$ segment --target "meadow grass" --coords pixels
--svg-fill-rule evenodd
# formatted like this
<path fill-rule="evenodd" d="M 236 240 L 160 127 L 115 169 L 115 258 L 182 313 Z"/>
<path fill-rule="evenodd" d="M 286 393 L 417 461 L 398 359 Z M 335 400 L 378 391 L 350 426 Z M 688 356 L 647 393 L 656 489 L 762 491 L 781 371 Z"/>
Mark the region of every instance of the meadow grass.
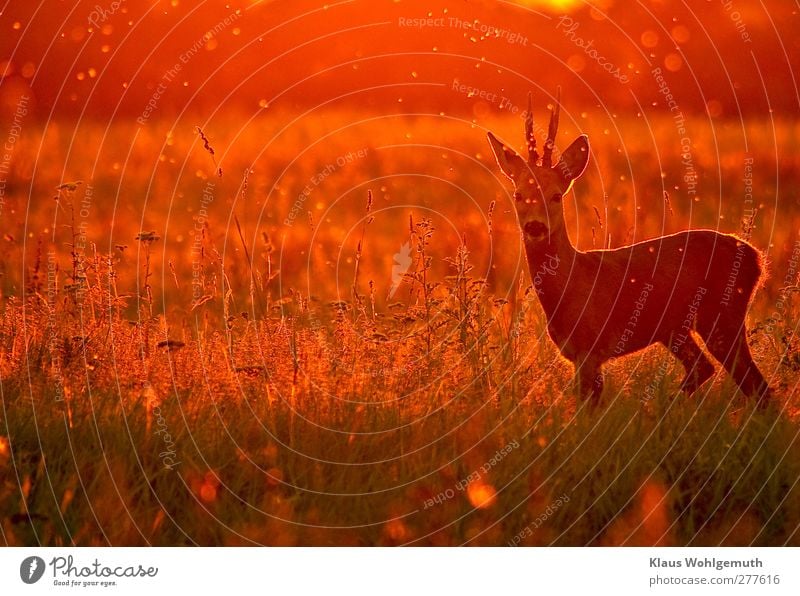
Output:
<path fill-rule="evenodd" d="M 465 320 L 443 314 L 458 292 L 453 285 L 433 295 L 434 324 L 428 325 L 421 310 L 397 320 L 363 317 L 341 302 L 313 310 L 301 299 L 283 304 L 283 313 L 257 322 L 241 317 L 201 339 L 167 330 L 162 316 L 138 324 L 115 316 L 90 323 L 86 308 L 59 301 L 58 343 L 48 346 L 49 312 L 36 303 L 7 307 L 3 324 L 3 491 L 3 537 L 8 544 L 503 544 L 515 541 L 526 544 L 796 544 L 800 505 L 796 411 L 781 391 L 774 411 L 755 411 L 724 377 L 693 396 L 674 395 L 682 372 L 674 362 L 654 393 L 644 390 L 670 355 L 656 348 L 612 367 L 603 409 L 589 411 L 571 395 L 569 370 L 543 335 L 541 318 L 530 294 L 518 303 L 527 312 L 515 327 L 492 300 L 475 292 Z M 795 372 L 788 366 L 778 367 L 790 384 Z M 565 495 L 570 501 L 553 510 Z"/>
<path fill-rule="evenodd" d="M 120 220 L 110 237 L 97 225 L 83 251 L 75 251 L 75 226 L 62 219 L 52 243 L 10 243 L 3 260 L 3 308 L 0 323 L 0 530 L 7 545 L 240 545 L 504 545 L 772 545 L 800 543 L 800 463 L 796 387 L 800 358 L 794 333 L 799 313 L 793 290 L 782 286 L 785 250 L 774 249 L 772 277 L 750 311 L 750 345 L 777 395 L 772 409 L 756 411 L 723 373 L 690 398 L 677 392 L 683 369 L 658 347 L 608 365 L 603 408 L 589 409 L 574 398 L 570 370 L 546 335 L 544 317 L 526 276 L 519 283 L 518 240 L 502 203 L 506 191 L 483 153 L 488 175 L 464 174 L 463 184 L 481 197 L 480 210 L 492 220 L 496 246 L 491 269 L 478 224 L 465 215 L 461 235 L 452 233 L 425 210 L 433 196 L 385 221 L 379 213 L 406 189 L 409 195 L 436 191 L 414 181 L 388 184 L 381 177 L 422 168 L 424 155 L 386 165 L 374 157 L 342 169 L 317 188 L 296 223 L 282 227 L 281 220 L 300 187 L 327 163 L 308 159 L 273 196 L 266 190 L 274 169 L 256 169 L 247 186 L 225 174 L 217 184 L 217 209 L 202 227 L 195 278 L 187 247 L 202 186 L 215 178 L 201 173 L 202 147 L 197 155 L 184 148 L 194 180 L 184 186 L 174 170 L 155 186 L 174 200 L 172 223 L 162 224 L 164 204 L 155 203 L 142 219 Z M 606 221 L 594 222 L 591 205 L 566 205 L 582 249 L 606 234 L 619 246 L 640 216 L 636 204 L 622 192 L 599 209 Z M 716 225 L 724 198 L 686 205 L 672 197 L 673 219 L 662 202 L 640 217 L 636 240 L 704 215 Z M 65 189 L 26 222 L 43 239 L 54 204 L 63 218 L 81 199 L 81 189 Z M 408 241 L 412 262 L 396 295 L 386 296 L 393 254 Z M 114 176 L 109 172 L 93 180 L 93 221 L 103 221 Z M 792 246 L 792 227 L 768 228 L 764 223 L 754 229 L 754 243 Z M 370 147 L 427 130 L 411 125 L 386 131 Z M 719 159 L 726 186 L 741 175 L 738 156 Z M 333 213 L 316 206 L 340 190 L 353 195 Z M 479 131 L 464 127 L 447 130 L 472 148 Z M 638 192 L 661 197 L 661 175 L 651 176 Z M 742 205 L 735 203 L 726 212 L 729 231 L 736 231 Z M 590 174 L 577 198 L 598 189 L 601 179 Z M 360 145 L 354 132 L 327 155 Z M 50 182 L 31 181 L 28 190 L 44 197 Z M 606 169 L 613 143 L 596 143 Z M 221 158 L 224 171 L 243 171 L 253 164 L 230 165 Z M 447 163 L 440 172 L 454 179 L 461 170 Z M 460 211 L 452 194 L 435 200 Z M 315 248 L 298 249 L 317 232 Z M 299 137 L 320 136 L 309 124 Z M 70 165 L 72 180 L 89 177 Z M 131 245 L 126 250 L 112 248 L 122 237 Z M 376 202 L 365 209 L 368 186 Z M 781 217 L 795 222 L 793 206 Z M 758 217 L 770 222 L 768 204 Z M 136 191 L 126 187 L 123 203 Z"/>

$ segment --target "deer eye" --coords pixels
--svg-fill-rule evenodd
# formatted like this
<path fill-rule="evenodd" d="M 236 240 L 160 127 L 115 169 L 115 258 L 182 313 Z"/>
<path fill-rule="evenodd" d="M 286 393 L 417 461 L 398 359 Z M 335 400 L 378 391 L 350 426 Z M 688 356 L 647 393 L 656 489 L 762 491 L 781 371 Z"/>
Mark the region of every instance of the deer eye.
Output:
<path fill-rule="evenodd" d="M 561 202 L 562 198 L 562 194 L 557 192 L 558 193 L 554 193 L 551 197 L 551 200 L 554 202 Z"/>
<path fill-rule="evenodd" d="M 513 196 L 516 201 L 521 201 L 522 199 L 523 198 L 521 193 L 519 192 L 515 192 Z"/>

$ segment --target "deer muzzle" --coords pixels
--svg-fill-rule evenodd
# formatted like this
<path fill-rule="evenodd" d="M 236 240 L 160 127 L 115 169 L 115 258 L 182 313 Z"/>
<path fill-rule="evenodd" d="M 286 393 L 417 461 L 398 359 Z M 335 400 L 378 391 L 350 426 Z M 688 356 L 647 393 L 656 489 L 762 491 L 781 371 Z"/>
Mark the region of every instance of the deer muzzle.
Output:
<path fill-rule="evenodd" d="M 525 222 L 523 229 L 526 236 L 532 239 L 538 239 L 547 235 L 549 231 L 548 227 L 543 222 L 536 220 Z"/>

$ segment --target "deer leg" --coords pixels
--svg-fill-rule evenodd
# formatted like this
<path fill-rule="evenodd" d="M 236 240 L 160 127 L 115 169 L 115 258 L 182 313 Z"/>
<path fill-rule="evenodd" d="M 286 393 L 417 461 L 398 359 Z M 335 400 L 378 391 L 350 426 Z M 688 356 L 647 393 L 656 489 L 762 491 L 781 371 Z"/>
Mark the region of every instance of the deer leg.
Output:
<path fill-rule="evenodd" d="M 679 344 L 674 341 L 670 347 L 670 350 L 682 363 L 686 371 L 686 375 L 681 383 L 681 388 L 687 395 L 691 395 L 706 381 L 714 374 L 714 368 L 694 339 L 691 335 L 687 334 L 686 340 Z"/>
<path fill-rule="evenodd" d="M 772 396 L 771 391 L 766 381 L 754 362 L 746 341 L 743 322 L 737 327 L 733 325 L 727 328 L 720 325 L 713 329 L 707 340 L 708 347 L 711 352 L 722 364 L 745 394 L 757 398 L 759 407 L 765 407 Z M 733 331 L 733 333 L 725 333 L 726 329 Z"/>
<path fill-rule="evenodd" d="M 588 401 L 594 406 L 599 405 L 604 383 L 603 382 L 603 376 L 599 364 L 589 361 L 585 361 L 577 365 L 577 372 L 576 376 L 579 387 L 579 395 L 583 401 Z"/>
<path fill-rule="evenodd" d="M 724 365 L 745 394 L 756 398 L 759 407 L 765 407 L 772 396 L 768 385 L 753 359 L 743 333 L 737 340 L 738 348 L 734 350 L 734 356 L 730 365 L 726 364 Z"/>

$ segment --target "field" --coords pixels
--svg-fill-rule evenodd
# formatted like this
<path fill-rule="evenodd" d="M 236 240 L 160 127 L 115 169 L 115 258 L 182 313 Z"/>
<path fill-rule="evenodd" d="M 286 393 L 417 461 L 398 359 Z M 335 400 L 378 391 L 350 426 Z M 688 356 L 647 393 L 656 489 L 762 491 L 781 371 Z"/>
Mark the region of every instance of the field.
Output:
<path fill-rule="evenodd" d="M 691 164 L 687 165 L 673 121 L 589 114 L 562 125 L 560 144 L 585 131 L 592 141 L 593 161 L 565 204 L 571 237 L 579 248 L 611 247 L 691 227 L 743 234 L 768 255 L 769 275 L 748 316 L 750 348 L 777 396 L 770 408 L 757 411 L 722 372 L 689 398 L 677 391 L 684 370 L 663 348 L 653 347 L 607 366 L 603 406 L 592 410 L 574 397 L 571 368 L 546 335 L 544 315 L 530 286 L 508 184 L 500 175 L 485 142 L 485 126 L 514 144 L 522 139 L 520 119 L 481 113 L 481 124 L 451 116 L 377 117 L 335 111 L 306 118 L 267 111 L 253 119 L 233 112 L 203 122 L 190 116 L 146 125 L 52 122 L 27 131 L 18 144 L 3 206 L 0 264 L 0 536 L 6 545 L 800 545 L 799 371 L 796 231 L 800 225 L 797 123 L 777 120 L 768 135 L 764 122 L 691 120 Z M 686 174 L 696 173 L 696 193 L 687 192 Z M 749 185 L 757 201 L 744 203 Z M 775 145 L 788 155 L 776 162 Z M 64 163 L 61 173 L 43 166 Z"/>

